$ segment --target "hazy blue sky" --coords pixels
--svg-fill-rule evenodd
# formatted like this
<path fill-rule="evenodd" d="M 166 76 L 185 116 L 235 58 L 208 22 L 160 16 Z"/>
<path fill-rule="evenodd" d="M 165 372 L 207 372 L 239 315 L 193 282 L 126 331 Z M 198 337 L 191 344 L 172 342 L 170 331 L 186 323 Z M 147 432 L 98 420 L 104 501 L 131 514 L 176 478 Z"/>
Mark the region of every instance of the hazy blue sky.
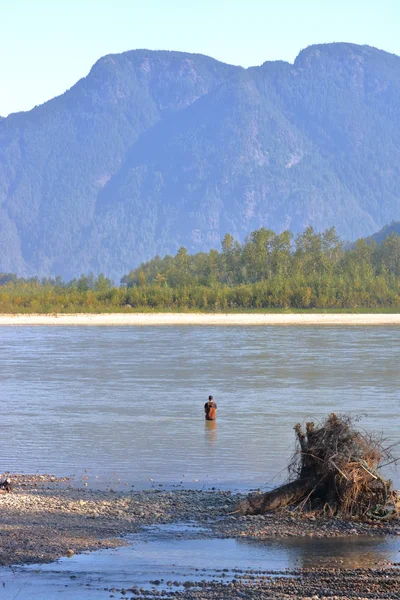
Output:
<path fill-rule="evenodd" d="M 244 66 L 260 64 L 267 60 L 281 59 L 292 61 L 301 49 L 313 43 L 344 41 L 371 45 L 400 55 L 400 0 L 47 0 L 0 0 L 0 75 L 1 79 L 0 115 L 5 116 L 9 113 L 29 109 L 63 92 L 89 71 L 92 64 L 102 55 L 138 48 L 181 50 L 206 54 L 223 61 Z"/>

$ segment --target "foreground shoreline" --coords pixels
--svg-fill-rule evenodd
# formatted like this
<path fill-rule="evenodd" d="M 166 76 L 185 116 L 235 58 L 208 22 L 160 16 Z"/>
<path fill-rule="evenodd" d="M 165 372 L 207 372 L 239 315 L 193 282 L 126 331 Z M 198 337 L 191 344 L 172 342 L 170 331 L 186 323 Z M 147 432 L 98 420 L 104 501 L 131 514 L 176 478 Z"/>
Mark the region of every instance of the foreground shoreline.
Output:
<path fill-rule="evenodd" d="M 310 515 L 283 512 L 264 516 L 237 516 L 232 512 L 241 495 L 219 490 L 186 490 L 105 491 L 73 487 L 68 480 L 44 475 L 11 475 L 15 488 L 13 493 L 0 495 L 0 563 L 3 567 L 15 565 L 52 562 L 61 557 L 104 548 L 114 548 L 127 544 L 123 536 L 146 532 L 147 526 L 188 522 L 208 527 L 204 537 L 228 538 L 271 541 L 281 538 L 304 538 L 374 536 L 400 536 L 400 523 L 398 519 L 388 523 L 372 523 L 348 522 L 336 519 L 322 520 Z M 185 600 L 225 600 L 229 598 L 250 600 L 332 598 L 396 598 L 400 596 L 400 570 L 396 567 L 399 563 L 376 563 L 375 568 L 331 567 L 303 568 L 283 572 L 279 571 L 232 570 L 225 583 L 202 580 L 201 586 L 190 580 L 183 582 L 179 591 L 155 589 L 144 593 L 149 599 L 163 596 Z M 142 591 L 132 586 L 128 597 L 135 598 L 144 597 Z M 115 587 L 101 589 L 112 593 L 119 592 L 123 598 L 128 590 Z M 17 572 L 13 572 L 13 579 L 18 585 Z"/>
<path fill-rule="evenodd" d="M 93 314 L 87 313 L 65 314 L 6 314 L 0 315 L 0 326 L 154 326 L 295 326 L 400 326 L 400 313 L 272 313 L 194 313 L 111 313 Z"/>
<path fill-rule="evenodd" d="M 29 475 L 15 474 L 11 476 L 14 489 L 12 493 L 0 495 L 0 565 L 49 562 L 68 555 L 71 550 L 75 553 L 124 545 L 124 536 L 142 531 L 143 527 L 181 522 L 196 522 L 200 525 L 207 523 L 210 532 L 204 537 L 235 538 L 261 540 L 292 538 L 339 538 L 351 536 L 400 536 L 400 519 L 396 518 L 387 522 L 372 522 L 348 521 L 336 518 L 323 519 L 311 514 L 287 511 L 269 513 L 267 518 L 262 515 L 240 516 L 235 510 L 237 503 L 245 498 L 246 494 L 212 488 L 203 490 L 158 488 L 133 491 L 100 490 L 87 487 L 75 487 L 68 478 L 58 478 L 48 475 Z"/>

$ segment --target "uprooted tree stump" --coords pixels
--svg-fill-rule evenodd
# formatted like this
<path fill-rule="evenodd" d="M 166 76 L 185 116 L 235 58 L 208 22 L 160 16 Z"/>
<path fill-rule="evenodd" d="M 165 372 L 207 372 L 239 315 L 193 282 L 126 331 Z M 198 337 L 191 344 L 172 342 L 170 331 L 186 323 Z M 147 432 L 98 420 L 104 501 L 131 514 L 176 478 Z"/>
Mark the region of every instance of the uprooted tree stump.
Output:
<path fill-rule="evenodd" d="M 396 514 L 397 495 L 391 488 L 391 481 L 383 478 L 377 471 L 383 460 L 390 461 L 390 450 L 384 448 L 383 439 L 373 434 L 362 433 L 355 428 L 353 419 L 346 416 L 337 416 L 333 412 L 319 428 L 311 422 L 307 423 L 305 433 L 299 423 L 295 427 L 297 449 L 289 465 L 290 481 L 274 490 L 261 494 L 253 494 L 239 504 L 236 512 L 246 515 L 260 514 L 286 507 L 294 507 L 306 510 L 316 510 L 323 514 L 331 516 L 338 515 L 344 518 L 379 519 L 386 519 Z"/>

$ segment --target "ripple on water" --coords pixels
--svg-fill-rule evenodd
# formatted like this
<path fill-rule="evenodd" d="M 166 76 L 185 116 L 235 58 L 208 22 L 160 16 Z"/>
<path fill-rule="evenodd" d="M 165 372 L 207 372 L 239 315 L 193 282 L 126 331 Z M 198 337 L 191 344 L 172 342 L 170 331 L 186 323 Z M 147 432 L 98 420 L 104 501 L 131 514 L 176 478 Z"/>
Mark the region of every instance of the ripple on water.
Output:
<path fill-rule="evenodd" d="M 110 478 L 116 473 L 126 482 L 138 484 L 151 478 L 158 482 L 195 481 L 236 487 L 262 485 L 283 479 L 288 458 L 293 450 L 293 424 L 308 417 L 320 418 L 333 410 L 367 415 L 361 424 L 367 428 L 384 431 L 389 443 L 398 441 L 400 392 L 398 369 L 400 329 L 387 327 L 324 328 L 302 327 L 176 327 L 162 328 L 9 327 L 2 329 L 0 340 L 0 397 L 2 409 L 2 432 L 0 447 L 4 468 L 21 472 L 53 472 L 59 476 L 87 470 L 92 477 Z M 215 396 L 218 406 L 218 421 L 212 430 L 203 421 L 203 403 L 210 392 Z M 395 472 L 392 476 L 399 486 L 399 477 Z"/>

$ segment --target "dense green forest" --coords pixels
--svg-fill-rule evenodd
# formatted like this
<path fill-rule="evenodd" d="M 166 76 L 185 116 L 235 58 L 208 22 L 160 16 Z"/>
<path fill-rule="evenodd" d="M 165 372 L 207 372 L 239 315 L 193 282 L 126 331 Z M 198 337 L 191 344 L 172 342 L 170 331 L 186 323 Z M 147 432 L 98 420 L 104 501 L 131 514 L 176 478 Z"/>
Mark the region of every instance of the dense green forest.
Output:
<path fill-rule="evenodd" d="M 197 310 L 212 311 L 268 309 L 400 309 L 400 236 L 392 232 L 379 245 L 372 239 L 361 239 L 346 250 L 333 227 L 320 233 L 309 227 L 295 238 L 289 230 L 278 234 L 264 228 L 252 232 L 242 245 L 229 234 L 224 237 L 221 250 L 191 255 L 182 246 L 175 256 L 156 257 L 123 277 L 118 288 L 101 273 L 97 278 L 92 274 L 64 283 L 60 277 L 54 279 L 23 279 L 11 274 L 0 274 L 0 313 L 36 312 L 107 312 L 141 310 Z"/>

